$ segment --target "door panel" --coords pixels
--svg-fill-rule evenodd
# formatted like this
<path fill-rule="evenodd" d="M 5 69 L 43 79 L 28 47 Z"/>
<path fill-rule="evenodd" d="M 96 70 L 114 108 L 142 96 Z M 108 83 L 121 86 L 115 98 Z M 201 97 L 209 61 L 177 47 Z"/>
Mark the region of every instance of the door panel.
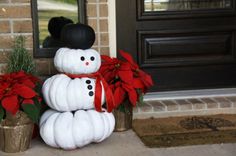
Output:
<path fill-rule="evenodd" d="M 137 19 L 141 20 L 156 19 L 174 18 L 195 17 L 212 17 L 216 16 L 217 17 L 222 16 L 231 15 L 235 14 L 235 1 L 233 0 L 136 0 L 137 12 Z"/>
<path fill-rule="evenodd" d="M 175 11 L 165 10 L 146 10 L 144 0 L 120 0 L 115 3 L 117 3 L 117 45 L 118 49 L 123 49 L 130 52 L 143 70 L 151 74 L 154 80 L 155 86 L 150 90 L 153 91 L 194 89 L 208 88 L 231 87 L 236 86 L 235 76 L 236 78 L 235 40 L 236 28 L 235 5 L 235 1 L 227 0 L 214 0 L 215 4 L 209 6 L 204 8 L 202 3 L 200 3 L 198 9 L 193 8 L 197 7 L 196 2 L 204 2 L 207 4 L 213 4 L 212 0 L 158 0 L 161 2 L 169 2 L 172 6 L 174 3 L 190 2 L 194 4 L 190 9 L 175 9 Z M 145 0 L 156 4 L 157 0 L 149 0 Z"/>
<path fill-rule="evenodd" d="M 235 84 L 236 66 L 236 65 L 223 65 L 225 66 L 219 65 L 215 65 L 213 66 L 199 66 L 168 68 L 160 68 L 156 69 L 152 68 L 144 69 L 149 73 L 151 73 L 155 82 L 155 86 L 152 89 L 152 91 L 178 90 L 204 89 L 215 88 L 222 88 L 236 86 L 231 84 Z"/>
<path fill-rule="evenodd" d="M 176 33 L 167 32 L 158 33 L 158 31 L 138 31 L 138 48 L 139 56 L 138 54 L 139 63 L 141 67 L 154 67 L 173 66 L 200 65 L 204 64 L 225 63 L 234 63 L 234 58 L 233 54 L 234 50 L 234 32 L 200 32 L 196 33 L 192 32 L 186 33 L 187 32 L 181 33 L 181 29 Z"/>
<path fill-rule="evenodd" d="M 231 8 L 231 0 L 192 0 L 188 1 L 184 0 L 145 0 L 143 1 L 144 5 L 144 10 L 145 12 L 156 11 L 176 11 L 187 10 L 191 10 L 214 9 L 227 8 Z"/>

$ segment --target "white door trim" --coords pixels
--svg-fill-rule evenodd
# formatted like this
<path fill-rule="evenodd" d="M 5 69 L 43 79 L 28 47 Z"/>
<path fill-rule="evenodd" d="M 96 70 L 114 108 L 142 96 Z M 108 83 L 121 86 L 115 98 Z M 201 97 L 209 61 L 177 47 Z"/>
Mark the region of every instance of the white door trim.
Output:
<path fill-rule="evenodd" d="M 117 47 L 116 32 L 116 1 L 114 0 L 108 0 L 108 23 L 109 39 L 110 55 L 112 57 L 116 57 L 117 52 L 117 48 L 116 45 Z"/>
<path fill-rule="evenodd" d="M 210 89 L 194 90 L 190 90 L 176 91 L 158 92 L 154 92 L 148 93 L 144 96 L 144 100 L 158 100 L 175 99 L 181 99 L 198 98 L 209 97 L 232 96 L 236 96 L 236 88 L 222 88 L 218 89 Z"/>

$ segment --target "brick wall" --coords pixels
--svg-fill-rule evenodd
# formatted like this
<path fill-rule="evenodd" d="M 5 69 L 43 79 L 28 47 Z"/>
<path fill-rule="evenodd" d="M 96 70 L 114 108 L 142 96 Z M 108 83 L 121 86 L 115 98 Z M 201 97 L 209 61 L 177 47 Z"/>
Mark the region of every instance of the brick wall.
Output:
<path fill-rule="evenodd" d="M 88 24 L 93 27 L 96 33 L 96 41 L 94 45 L 94 48 L 98 50 L 101 54 L 109 55 L 109 44 L 108 25 L 108 9 L 107 0 L 87 0 L 87 14 Z"/>
<path fill-rule="evenodd" d="M 6 61 L 6 57 L 11 51 L 11 49 L 13 45 L 14 37 L 21 34 L 22 35 L 26 37 L 26 48 L 30 51 L 28 52 L 32 53 L 32 44 L 33 46 L 32 37 L 32 33 L 31 8 L 29 0 L 0 0 L 0 72 L 3 74 Z"/>
<path fill-rule="evenodd" d="M 32 24 L 31 7 L 30 0 L 0 0 L 0 73 L 3 73 L 6 63 L 6 56 L 11 52 L 13 44 L 14 37 L 18 35 L 22 35 L 26 37 L 26 47 L 32 55 L 33 49 L 33 43 Z M 87 0 L 87 12 L 88 24 L 92 26 L 96 33 L 96 41 L 93 48 L 97 50 L 102 54 L 109 55 L 109 47 L 108 24 L 108 15 L 107 0 Z M 38 72 L 41 76 L 45 76 L 53 74 L 57 72 L 54 67 L 52 59 L 41 58 L 39 59 L 35 59 Z"/>

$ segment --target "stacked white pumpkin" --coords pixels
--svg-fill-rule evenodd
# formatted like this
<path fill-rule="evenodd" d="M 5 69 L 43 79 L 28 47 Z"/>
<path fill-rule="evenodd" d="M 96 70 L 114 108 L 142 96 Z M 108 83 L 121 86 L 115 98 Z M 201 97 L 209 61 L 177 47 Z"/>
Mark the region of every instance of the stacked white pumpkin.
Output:
<path fill-rule="evenodd" d="M 92 49 L 85 49 L 93 45 L 93 34 L 94 32 L 91 27 L 80 24 L 72 24 L 63 28 L 64 36 L 61 37 L 68 42 L 69 48 L 60 48 L 56 53 L 54 60 L 54 64 L 56 68 L 61 74 L 54 75 L 45 81 L 42 90 L 45 102 L 51 109 L 47 110 L 42 116 L 40 120 L 40 134 L 45 143 L 53 147 L 67 149 L 74 149 L 78 147 L 82 147 L 90 143 L 95 142 L 97 143 L 102 141 L 110 136 L 114 129 L 115 121 L 113 114 L 107 112 L 103 107 L 103 112 L 96 112 L 94 105 L 95 87 L 96 79 L 86 77 L 80 78 L 71 78 L 66 75 L 71 74 L 88 74 L 97 72 L 100 68 L 101 62 L 100 54 L 96 51 Z M 102 88 L 101 104 L 105 104 L 105 97 L 104 88 Z M 88 36 L 83 37 L 83 42 L 87 40 L 87 43 L 81 43 L 81 35 L 86 32 Z M 69 37 L 72 36 L 72 39 Z"/>

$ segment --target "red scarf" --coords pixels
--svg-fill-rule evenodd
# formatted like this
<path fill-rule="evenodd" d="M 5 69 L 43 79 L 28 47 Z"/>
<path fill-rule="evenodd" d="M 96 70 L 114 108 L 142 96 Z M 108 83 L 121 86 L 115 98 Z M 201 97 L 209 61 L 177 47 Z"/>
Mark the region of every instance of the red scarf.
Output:
<path fill-rule="evenodd" d="M 92 78 L 96 79 L 95 90 L 95 95 L 94 99 L 95 103 L 95 107 L 96 111 L 101 112 L 102 112 L 101 95 L 102 97 L 102 88 L 101 81 L 102 83 L 104 88 L 106 99 L 107 111 L 110 112 L 112 111 L 115 105 L 114 98 L 111 90 L 109 86 L 103 77 L 99 72 L 95 72 L 97 73 L 87 74 L 82 74 L 76 75 L 78 74 L 72 74 L 64 73 L 64 74 L 73 79 L 78 78 L 83 78 L 85 77 Z"/>

